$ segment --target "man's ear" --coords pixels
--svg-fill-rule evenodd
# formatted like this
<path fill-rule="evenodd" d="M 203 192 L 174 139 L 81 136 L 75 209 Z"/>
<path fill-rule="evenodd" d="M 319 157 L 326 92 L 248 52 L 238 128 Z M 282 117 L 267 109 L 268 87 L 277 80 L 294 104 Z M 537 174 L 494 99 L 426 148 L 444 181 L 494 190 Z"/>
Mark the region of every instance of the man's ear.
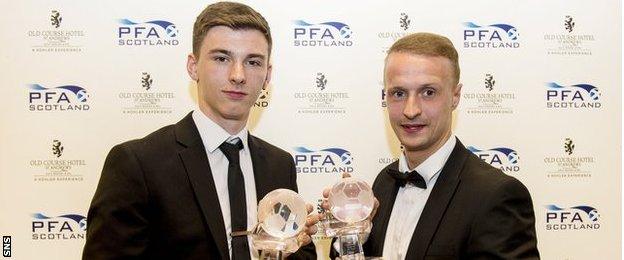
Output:
<path fill-rule="evenodd" d="M 453 90 L 452 106 L 453 110 L 456 109 L 459 103 L 461 96 L 461 91 L 463 84 L 459 83 L 458 83 Z"/>
<path fill-rule="evenodd" d="M 272 65 L 273 64 L 269 63 L 267 69 L 267 74 L 266 74 L 264 83 L 263 88 L 267 86 L 269 84 L 272 77 Z"/>
<path fill-rule="evenodd" d="M 193 80 L 197 82 L 198 81 L 197 70 L 197 65 L 198 59 L 193 55 L 195 54 L 189 54 L 187 58 L 187 71 L 189 75 Z"/>

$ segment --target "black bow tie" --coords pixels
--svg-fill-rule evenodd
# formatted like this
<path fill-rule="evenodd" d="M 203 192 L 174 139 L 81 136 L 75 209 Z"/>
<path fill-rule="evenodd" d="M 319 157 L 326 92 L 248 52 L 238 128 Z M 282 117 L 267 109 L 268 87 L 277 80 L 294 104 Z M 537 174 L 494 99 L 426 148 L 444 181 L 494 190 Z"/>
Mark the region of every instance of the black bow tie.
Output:
<path fill-rule="evenodd" d="M 404 187 L 407 183 L 411 183 L 415 186 L 424 189 L 428 188 L 424 179 L 418 172 L 414 171 L 409 172 L 407 173 L 403 173 L 397 170 L 393 169 L 389 169 L 388 174 L 394 179 L 395 179 L 397 185 L 401 186 L 399 187 Z"/>

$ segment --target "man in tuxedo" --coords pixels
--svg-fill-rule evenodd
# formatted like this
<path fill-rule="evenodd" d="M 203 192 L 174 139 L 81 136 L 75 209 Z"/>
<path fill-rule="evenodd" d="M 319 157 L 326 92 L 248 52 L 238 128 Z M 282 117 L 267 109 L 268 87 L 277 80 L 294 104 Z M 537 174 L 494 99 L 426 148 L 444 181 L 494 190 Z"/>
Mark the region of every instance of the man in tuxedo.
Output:
<path fill-rule="evenodd" d="M 252 229 L 257 221 L 257 203 L 269 192 L 280 187 L 297 191 L 294 162 L 290 154 L 250 134 L 246 126 L 251 107 L 271 78 L 270 56 L 272 43 L 269 25 L 261 15 L 248 6 L 239 3 L 221 2 L 210 5 L 198 16 L 193 29 L 193 53 L 188 55 L 187 68 L 189 76 L 197 82 L 198 108 L 174 125 L 166 126 L 141 139 L 129 141 L 113 147 L 106 159 L 100 179 L 88 213 L 87 239 L 82 259 L 250 259 L 258 254 L 253 250 L 246 231 Z M 318 220 L 318 216 L 310 215 L 305 230 L 298 238 L 304 247 L 290 257 L 304 259 L 315 259 L 314 248 L 309 235 L 315 232 L 314 225 Z"/>
<path fill-rule="evenodd" d="M 386 259 L 538 259 L 534 212 L 531 197 L 526 187 L 519 181 L 484 162 L 469 151 L 452 133 L 452 113 L 458 105 L 462 86 L 459 82 L 458 54 L 451 41 L 442 36 L 429 33 L 416 33 L 404 37 L 392 45 L 385 60 L 384 81 L 387 100 L 387 109 L 390 123 L 403 148 L 399 160 L 385 167 L 378 175 L 373 185 L 373 190 L 380 204 L 374 217 L 372 231 L 364 246 L 365 255 L 382 256 Z"/>

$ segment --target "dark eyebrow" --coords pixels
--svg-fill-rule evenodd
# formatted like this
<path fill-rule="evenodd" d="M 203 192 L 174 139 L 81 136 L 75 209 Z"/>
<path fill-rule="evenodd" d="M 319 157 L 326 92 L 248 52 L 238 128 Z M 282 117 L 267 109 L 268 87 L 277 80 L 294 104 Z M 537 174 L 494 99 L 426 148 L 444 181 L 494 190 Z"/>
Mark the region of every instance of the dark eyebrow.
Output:
<path fill-rule="evenodd" d="M 253 53 L 251 54 L 250 54 L 246 57 L 249 58 L 258 58 L 262 60 L 265 60 L 266 58 L 266 56 L 262 54 L 259 54 Z"/>
<path fill-rule="evenodd" d="M 224 54 L 230 56 L 231 56 L 232 52 L 224 49 L 213 49 L 209 51 L 209 54 L 219 53 Z"/>
<path fill-rule="evenodd" d="M 218 53 L 224 54 L 228 56 L 232 56 L 234 54 L 230 51 L 225 49 L 214 49 L 209 51 L 209 54 L 213 54 Z M 254 53 L 252 53 L 246 56 L 247 59 L 252 58 L 258 58 L 264 60 L 266 60 L 266 56 L 262 54 Z"/>

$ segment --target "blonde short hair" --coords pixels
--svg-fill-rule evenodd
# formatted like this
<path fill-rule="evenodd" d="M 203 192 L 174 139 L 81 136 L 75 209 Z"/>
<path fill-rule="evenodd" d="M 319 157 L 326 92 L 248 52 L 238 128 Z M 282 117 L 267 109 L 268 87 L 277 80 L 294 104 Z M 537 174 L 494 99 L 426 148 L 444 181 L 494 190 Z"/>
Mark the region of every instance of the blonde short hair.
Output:
<path fill-rule="evenodd" d="M 395 52 L 429 56 L 436 56 L 448 58 L 451 62 L 451 64 L 454 69 L 454 75 L 455 84 L 459 84 L 460 70 L 458 60 L 458 53 L 451 41 L 447 38 L 443 36 L 431 33 L 423 32 L 408 35 L 403 37 L 394 43 L 388 51 L 388 55 Z"/>

